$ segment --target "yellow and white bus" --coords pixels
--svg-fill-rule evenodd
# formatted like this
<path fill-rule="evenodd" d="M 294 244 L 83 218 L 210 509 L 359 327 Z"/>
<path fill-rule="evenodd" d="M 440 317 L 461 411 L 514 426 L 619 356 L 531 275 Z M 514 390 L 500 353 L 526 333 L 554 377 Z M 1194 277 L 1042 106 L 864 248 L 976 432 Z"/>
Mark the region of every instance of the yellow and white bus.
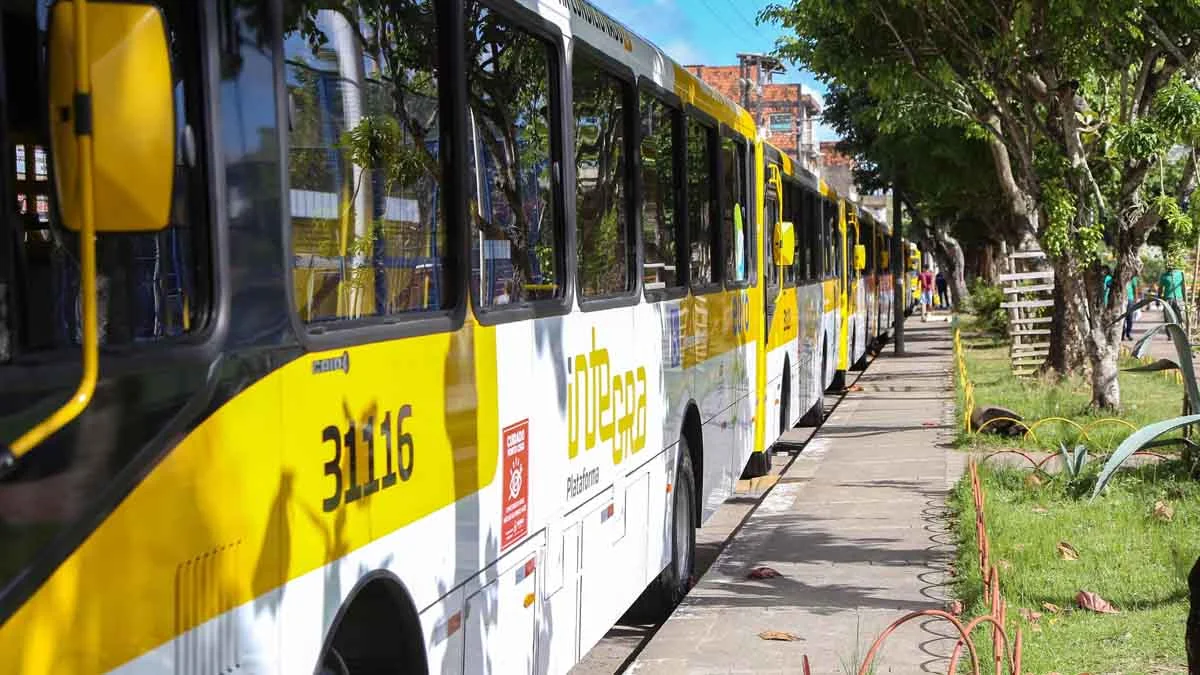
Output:
<path fill-rule="evenodd" d="M 7 155 L 3 198 L 16 206 L 0 223 L 0 671 L 26 673 L 566 672 L 635 601 L 662 615 L 691 584 L 696 527 L 730 494 L 739 475 L 761 473 L 779 432 L 799 420 L 819 421 L 822 394 L 865 348 L 867 334 L 847 343 L 851 312 L 867 306 L 850 280 L 872 275 L 847 232 L 847 203 L 759 138 L 751 116 L 584 0 L 130 2 L 0 0 L 5 96 L 0 105 L 0 146 Z M 876 337 L 891 315 L 855 320 Z"/>

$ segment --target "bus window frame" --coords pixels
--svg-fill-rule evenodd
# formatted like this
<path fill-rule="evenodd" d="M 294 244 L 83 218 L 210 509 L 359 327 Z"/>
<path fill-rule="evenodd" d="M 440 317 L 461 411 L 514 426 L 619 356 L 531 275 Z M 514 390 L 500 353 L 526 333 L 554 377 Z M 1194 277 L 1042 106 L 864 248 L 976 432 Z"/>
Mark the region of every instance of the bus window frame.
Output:
<path fill-rule="evenodd" d="M 524 7 L 487 0 L 478 0 L 482 6 L 549 45 L 549 76 L 551 188 L 554 207 L 555 261 L 561 271 L 563 291 L 555 297 L 483 308 L 470 282 L 471 239 L 469 222 L 470 210 L 466 205 L 470 191 L 467 173 L 461 171 L 464 191 L 458 200 L 463 208 L 463 216 L 456 227 L 461 229 L 465 253 L 459 274 L 474 316 L 480 325 L 488 326 L 570 314 L 574 300 L 574 258 L 570 253 L 576 246 L 573 228 L 567 227 L 566 184 L 574 175 L 573 166 L 565 162 L 565 139 L 569 137 L 572 121 L 568 119 L 570 80 L 565 36 L 557 24 Z M 435 2 L 435 6 L 450 5 L 459 12 L 459 20 L 453 25 L 456 54 L 454 77 L 454 89 L 467 97 L 465 44 L 461 42 L 463 31 L 475 28 L 466 25 L 460 3 Z M 456 124 L 461 113 L 462 126 L 456 126 L 458 142 L 463 144 L 462 167 L 466 165 L 466 97 L 460 106 L 455 108 Z"/>
<path fill-rule="evenodd" d="M 219 357 L 230 325 L 229 308 L 231 301 L 228 222 L 226 208 L 225 161 L 221 145 L 220 64 L 220 39 L 215 7 L 200 2 L 193 15 L 200 35 L 188 64 L 194 72 L 194 83 L 185 88 L 186 110 L 197 122 L 193 127 L 197 166 L 191 169 L 193 176 L 187 187 L 197 221 L 207 230 L 196 242 L 207 247 L 203 258 L 208 268 L 199 271 L 209 295 L 203 326 L 184 335 L 147 341 L 100 346 L 101 379 L 105 380 L 182 364 L 209 363 Z M 83 354 L 77 345 L 27 352 L 14 348 L 11 360 L 0 362 L 0 385 L 13 394 L 27 389 L 41 391 L 78 384 Z M 16 188 L 6 174 L 0 195 L 13 197 L 9 203 L 16 205 Z M 11 161 L 13 147 L 5 132 L 2 150 Z M 48 165 L 47 185 L 55 186 L 55 167 L 51 161 Z M 8 289 L 9 308 L 16 308 L 15 289 Z M 33 153 L 27 156 L 27 171 L 33 172 Z M 62 230 L 65 237 L 78 239 L 78 234 Z M 57 214 L 57 199 L 51 201 L 52 213 Z M 12 324 L 19 332 L 22 324 L 19 319 Z M 17 250 L 11 250 L 12 262 L 16 262 Z M 172 61 L 172 73 L 176 71 L 177 63 Z"/>
<path fill-rule="evenodd" d="M 754 181 L 751 172 L 753 161 L 750 140 L 723 122 L 719 127 L 717 140 L 716 173 L 715 188 L 718 194 L 716 248 L 720 261 L 720 285 L 726 290 L 742 290 L 756 287 L 757 283 L 756 247 L 758 245 L 755 233 L 758 224 L 754 214 L 755 208 Z M 745 187 L 745 215 L 743 221 L 745 256 L 745 278 L 741 280 L 727 279 L 724 240 L 722 236 L 725 210 L 729 206 L 728 197 L 724 192 L 722 182 L 724 166 L 724 151 L 723 144 L 724 140 L 730 140 L 742 151 L 741 172 Z"/>
<path fill-rule="evenodd" d="M 672 194 L 675 204 L 675 217 L 677 285 L 660 289 L 645 289 L 644 284 L 644 234 L 641 215 L 645 192 L 640 169 L 635 174 L 635 204 L 638 271 L 639 285 L 647 302 L 661 302 L 686 297 L 690 288 L 690 230 L 687 211 L 686 184 L 687 147 L 686 136 L 687 111 L 679 95 L 660 86 L 652 80 L 642 76 L 637 80 L 638 120 L 636 127 L 637 155 L 634 159 L 636 164 L 644 138 L 641 132 L 640 116 L 641 96 L 645 94 L 671 110 L 673 114 L 673 145 L 672 160 L 674 164 Z"/>
<path fill-rule="evenodd" d="M 694 121 L 707 128 L 708 132 L 710 207 L 710 230 L 709 235 L 711 250 L 712 280 L 702 284 L 697 284 L 690 274 L 691 244 L 691 214 L 685 210 L 688 235 L 686 257 L 688 268 L 687 276 L 688 288 L 693 296 L 709 295 L 723 290 L 723 271 L 724 260 L 721 252 L 720 229 L 720 198 L 721 192 L 719 184 L 720 152 L 720 124 L 716 118 L 689 103 L 684 108 L 683 152 L 684 156 L 682 191 L 683 199 L 686 203 L 690 178 L 686 153 L 689 141 L 688 121 Z"/>
<path fill-rule="evenodd" d="M 623 89 L 624 158 L 625 171 L 623 207 L 625 211 L 626 263 L 626 281 L 632 285 L 620 292 L 587 297 L 583 292 L 578 273 L 579 265 L 577 244 L 566 252 L 571 259 L 573 285 L 581 311 L 589 312 L 635 305 L 639 302 L 643 286 L 640 238 L 639 208 L 640 202 L 636 193 L 638 165 L 635 158 L 640 151 L 640 103 L 636 74 L 631 68 L 591 45 L 573 36 L 567 56 L 566 69 L 571 86 L 566 90 L 567 102 L 566 110 L 570 110 L 568 125 L 570 133 L 568 148 L 574 149 L 574 87 L 573 72 L 575 55 L 580 54 L 602 72 L 621 82 Z M 569 162 L 563 162 L 565 172 L 569 174 L 570 182 L 564 181 L 563 195 L 569 195 L 570 208 L 566 209 L 568 228 L 577 242 L 578 238 L 577 178 L 574 158 Z M 574 189 L 564 189 L 569 183 Z"/>
<path fill-rule="evenodd" d="M 830 264 L 823 266 L 824 280 L 840 280 L 838 239 L 840 239 L 839 224 L 840 214 L 837 200 L 825 195 L 821 195 L 821 228 L 824 247 L 825 261 Z"/>
<path fill-rule="evenodd" d="M 796 190 L 798 182 L 793 175 L 783 174 L 781 166 L 781 176 L 783 191 L 782 197 L 785 209 L 777 209 L 779 222 L 790 220 L 793 224 L 794 240 L 793 264 L 791 265 L 792 273 L 790 283 L 785 277 L 781 282 L 781 287 L 785 289 L 795 288 L 801 285 L 800 268 L 801 253 L 805 239 L 802 222 L 794 218 L 789 218 L 786 210 L 793 200 L 788 195 Z M 766 202 L 766 197 L 764 193 L 764 206 Z M 766 234 L 764 229 L 764 240 Z"/>

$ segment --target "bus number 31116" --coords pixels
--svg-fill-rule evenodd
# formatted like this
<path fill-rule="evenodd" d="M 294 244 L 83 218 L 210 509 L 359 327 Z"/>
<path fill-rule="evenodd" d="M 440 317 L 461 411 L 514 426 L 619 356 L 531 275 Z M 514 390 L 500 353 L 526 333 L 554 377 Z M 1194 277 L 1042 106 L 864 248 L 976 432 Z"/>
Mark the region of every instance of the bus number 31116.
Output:
<path fill-rule="evenodd" d="M 349 503 L 396 485 L 398 481 L 408 481 L 412 475 L 415 449 L 412 435 L 403 431 L 404 421 L 412 416 L 412 405 L 403 405 L 397 412 L 394 431 L 391 412 L 385 413 L 377 434 L 381 437 L 385 460 L 383 476 L 377 476 L 375 444 L 375 416 L 369 417 L 361 427 L 351 421 L 346 431 L 335 425 L 329 425 L 322 430 L 321 443 L 332 445 L 333 457 L 324 463 L 324 475 L 333 477 L 333 493 L 323 500 L 323 510 L 330 513 L 344 503 Z M 359 440 L 366 452 L 366 476 L 364 482 L 359 483 Z M 343 477 L 343 450 L 347 456 L 347 475 Z"/>

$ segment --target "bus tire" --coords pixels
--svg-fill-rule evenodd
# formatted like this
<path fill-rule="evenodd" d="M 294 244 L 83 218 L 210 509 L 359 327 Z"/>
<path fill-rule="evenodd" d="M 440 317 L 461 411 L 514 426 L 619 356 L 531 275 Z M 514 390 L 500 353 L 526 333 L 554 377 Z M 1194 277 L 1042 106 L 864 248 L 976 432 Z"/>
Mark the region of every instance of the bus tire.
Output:
<path fill-rule="evenodd" d="M 671 490 L 672 502 L 669 538 L 671 549 L 671 558 L 669 563 L 644 592 L 637 606 L 640 615 L 657 623 L 665 620 L 690 589 L 695 569 L 695 552 L 696 508 L 695 483 L 687 438 L 681 437 L 679 443 L 679 458 L 675 479 Z"/>

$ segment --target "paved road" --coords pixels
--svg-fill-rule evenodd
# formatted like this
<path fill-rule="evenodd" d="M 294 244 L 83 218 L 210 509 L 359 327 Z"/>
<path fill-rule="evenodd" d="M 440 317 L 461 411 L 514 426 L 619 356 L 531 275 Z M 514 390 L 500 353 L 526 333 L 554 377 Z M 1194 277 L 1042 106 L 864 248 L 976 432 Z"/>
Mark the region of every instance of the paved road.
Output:
<path fill-rule="evenodd" d="M 861 390 L 849 394 L 736 534 L 714 564 L 637 657 L 628 672 L 674 675 L 682 673 L 799 673 L 802 656 L 809 656 L 814 673 L 853 672 L 872 640 L 892 621 L 915 609 L 947 608 L 953 543 L 944 499 L 963 469 L 965 456 L 949 448 L 954 429 L 950 332 L 947 323 L 923 323 L 908 321 L 908 355 L 898 358 L 887 349 L 858 381 Z M 924 620 L 902 627 L 889 642 L 875 673 L 944 672 L 953 643 L 946 625 Z M 763 564 L 781 573 L 777 578 L 750 580 L 746 573 Z M 796 637 L 793 641 L 765 640 L 764 631 L 780 631 Z"/>
<path fill-rule="evenodd" d="M 813 434 L 814 429 L 795 429 L 787 433 L 786 440 L 794 454 L 778 453 L 774 454 L 772 470 L 768 476 L 752 481 L 739 481 L 735 495 L 725 502 L 697 533 L 696 572 L 697 577 L 703 576 L 728 542 L 731 536 L 757 506 L 768 490 L 796 457 Z M 571 675 L 609 675 L 623 672 L 659 627 L 658 625 L 623 622 L 618 624 L 571 670 Z M 827 412 L 838 402 L 827 397 Z"/>
<path fill-rule="evenodd" d="M 877 470 L 890 471 L 889 467 L 895 459 L 879 437 L 864 444 L 866 437 L 878 437 L 892 429 L 892 424 L 898 424 L 895 430 L 911 429 L 914 414 L 926 414 L 940 423 L 942 414 L 948 415 L 947 421 L 953 425 L 953 410 L 931 402 L 920 394 L 914 394 L 913 377 L 903 382 L 904 374 L 877 375 L 878 366 L 889 361 L 886 356 L 879 359 L 854 383 L 864 386 L 864 392 L 853 393 L 842 399 L 813 441 L 812 430 L 800 429 L 790 431 L 785 440 L 798 452 L 794 455 L 776 455 L 771 475 L 752 484 L 742 483 L 736 495 L 723 505 L 708 523 L 697 534 L 697 575 L 703 579 L 689 599 L 704 603 L 705 585 L 711 575 L 720 577 L 723 573 L 709 569 L 720 554 L 724 561 L 731 553 L 728 544 L 755 536 L 745 530 L 761 515 L 777 511 L 790 499 L 794 500 L 801 484 L 809 481 L 835 444 L 850 443 L 856 446 L 870 445 L 879 454 L 874 461 Z M 572 671 L 572 675 L 607 675 L 626 671 L 647 672 L 647 664 L 657 660 L 665 668 L 648 667 L 651 672 L 687 673 L 712 670 L 726 672 L 725 664 L 660 661 L 678 639 L 690 645 L 707 631 L 694 632 L 694 625 L 675 632 L 675 637 L 663 636 L 660 630 L 671 632 L 672 617 L 665 630 L 662 626 L 619 623 L 583 659 Z M 926 359 L 902 360 L 901 372 L 934 368 L 931 374 L 934 388 L 943 388 L 942 379 L 946 379 L 946 369 L 937 370 L 944 359 L 948 365 L 950 356 L 947 323 L 923 324 L 911 318 L 908 326 L 914 351 L 926 354 Z M 888 409 L 884 426 L 875 427 L 880 421 L 863 420 L 858 408 L 864 405 L 871 407 L 882 406 Z M 835 491 L 815 497 L 820 502 L 833 499 L 833 504 L 845 504 L 855 501 L 857 490 Z M 919 412 L 903 405 L 897 411 L 885 401 L 914 399 Z M 753 644 L 736 643 L 733 653 L 738 649 L 763 650 L 765 643 L 753 636 Z M 756 607 L 751 614 L 786 608 L 787 603 L 774 601 L 772 608 Z M 667 646 L 654 655 L 644 654 L 642 650 L 661 642 Z M 890 505 L 873 498 L 875 505 L 867 510 L 890 510 Z M 814 604 L 812 599 L 795 598 L 796 607 Z M 942 479 L 950 479 L 939 473 L 934 490 L 943 489 Z M 813 563 L 819 568 L 831 564 L 819 556 Z M 801 536 L 795 545 L 805 547 L 813 542 Z M 922 426 L 920 439 L 937 432 Z M 823 514 L 828 515 L 839 507 L 825 504 Z M 880 571 L 869 566 L 862 573 L 874 576 Z M 785 485 L 771 491 L 782 474 Z M 836 440 L 834 434 L 848 434 L 848 439 Z M 784 570 L 786 563 L 771 563 Z M 741 563 L 733 563 L 741 576 Z M 833 672 L 819 667 L 813 672 Z M 749 597 L 762 599 L 761 595 L 751 593 Z M 837 668 L 837 663 L 826 663 L 831 668 Z M 730 619 L 736 623 L 743 620 L 739 617 Z M 917 390 L 927 385 L 917 382 Z M 799 561 L 804 554 L 798 553 L 795 559 Z M 689 600 L 685 600 L 683 607 L 689 607 Z M 935 453 L 939 458 L 942 452 L 940 448 Z M 889 347 L 884 355 L 893 353 Z M 853 639 L 848 644 L 853 648 Z"/>

